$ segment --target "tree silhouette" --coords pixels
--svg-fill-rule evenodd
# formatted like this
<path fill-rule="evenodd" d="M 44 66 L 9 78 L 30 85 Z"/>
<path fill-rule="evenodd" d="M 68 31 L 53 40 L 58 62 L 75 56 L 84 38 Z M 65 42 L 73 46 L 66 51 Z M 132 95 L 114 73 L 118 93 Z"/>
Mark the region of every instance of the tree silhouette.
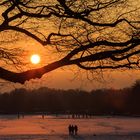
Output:
<path fill-rule="evenodd" d="M 8 31 L 17 32 L 25 35 L 37 41 L 41 44 L 47 47 L 50 46 L 58 52 L 63 54 L 61 58 L 49 64 L 37 69 L 28 70 L 23 72 L 14 72 L 1 66 L 0 69 L 0 78 L 11 81 L 16 82 L 23 83 L 27 80 L 34 78 L 40 78 L 44 74 L 61 67 L 71 65 L 75 65 L 82 69 L 88 70 L 90 72 L 107 69 L 129 69 L 133 68 L 135 69 L 139 68 L 140 38 L 139 30 L 140 28 L 139 9 L 136 2 L 125 0 L 56 0 L 49 1 L 40 0 L 1 0 L 0 5 L 1 12 L 0 33 Z M 19 53 L 13 53 L 13 50 L 8 50 L 1 47 L 0 50 L 0 57 L 2 61 L 8 62 L 10 61 L 15 64 L 19 64 L 18 57 Z M 46 30 L 47 22 L 53 23 L 55 26 L 55 30 L 50 31 Z"/>
<path fill-rule="evenodd" d="M 0 94 L 0 114 L 9 114 L 17 113 L 21 114 L 26 113 L 24 114 L 31 113 L 38 113 L 42 115 L 43 113 L 50 114 L 50 113 L 55 114 L 70 114 L 74 117 L 80 117 L 79 114 L 82 117 L 86 117 L 86 115 L 136 115 L 140 115 L 140 109 L 139 111 L 140 101 L 140 93 L 139 95 L 140 87 L 140 80 L 138 80 L 130 87 L 122 89 L 100 89 L 89 91 L 83 91 L 74 89 L 64 90 L 52 89 L 45 87 L 40 88 L 38 89 L 28 90 L 23 88 L 14 90 L 9 93 L 6 93 Z"/>

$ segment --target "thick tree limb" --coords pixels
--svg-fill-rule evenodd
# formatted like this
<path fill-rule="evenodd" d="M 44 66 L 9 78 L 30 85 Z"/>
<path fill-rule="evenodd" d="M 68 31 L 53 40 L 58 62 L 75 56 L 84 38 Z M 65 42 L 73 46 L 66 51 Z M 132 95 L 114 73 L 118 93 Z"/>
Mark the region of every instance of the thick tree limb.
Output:
<path fill-rule="evenodd" d="M 15 82 L 23 83 L 27 80 L 35 78 L 39 78 L 43 75 L 58 68 L 68 65 L 76 65 L 81 68 L 86 70 L 105 69 L 132 68 L 139 68 L 140 38 L 140 21 L 138 16 L 131 17 L 130 14 L 136 12 L 140 8 L 133 9 L 124 13 L 120 11 L 120 16 L 116 15 L 114 18 L 115 13 L 111 16 L 104 16 L 110 12 L 118 6 L 126 0 L 117 0 L 93 1 L 78 1 L 57 0 L 51 4 L 44 3 L 39 5 L 39 1 L 29 0 L 25 1 L 21 0 L 3 0 L 3 2 L 0 2 L 0 6 L 5 6 L 5 8 L 2 12 L 1 16 L 2 20 L 0 27 L 0 32 L 8 30 L 14 31 L 22 33 L 38 42 L 43 45 L 49 44 L 53 46 L 56 45 L 57 51 L 61 50 L 65 53 L 63 58 L 45 66 L 37 69 L 28 70 L 24 72 L 19 73 L 4 69 L 5 68 L 0 67 L 0 78 L 10 81 Z M 44 31 L 42 33 L 40 29 L 41 21 L 45 27 L 44 21 L 51 21 L 55 22 L 56 20 L 58 25 L 55 32 L 51 31 L 46 37 Z M 34 28 L 32 27 L 40 27 L 35 30 L 30 30 Z M 38 19 L 33 22 L 29 19 Z M 31 28 L 26 28 L 29 24 Z M 100 61 L 104 63 L 95 63 Z M 108 21 L 107 17 L 111 17 Z M 7 56 L 5 58 L 12 58 Z M 130 58 L 135 57 L 133 60 Z M 39 19 L 39 25 L 37 24 Z M 31 25 L 36 24 L 35 26 Z M 3 56 L 3 60 L 5 57 Z"/>
<path fill-rule="evenodd" d="M 130 65 L 136 65 L 137 68 L 138 63 L 134 62 L 130 63 L 132 64 L 126 63 L 127 64 L 122 64 L 115 66 L 111 65 L 99 66 L 91 67 L 93 66 L 89 67 L 91 66 L 87 67 L 89 66 L 85 66 L 79 63 L 76 65 L 79 67 L 86 70 L 91 70 L 104 69 L 117 69 L 124 68 L 129 69 L 127 68 L 132 69 L 135 67 Z"/>
<path fill-rule="evenodd" d="M 65 65 L 66 65 L 68 64 L 61 60 L 59 61 L 57 61 L 53 63 L 49 64 L 46 66 L 36 69 L 29 70 L 24 72 L 18 73 L 10 71 L 0 67 L 0 78 L 13 82 L 17 82 L 22 84 L 26 81 L 32 79 L 39 78 L 43 77 L 41 76 L 44 75 L 44 74 L 54 70 Z"/>

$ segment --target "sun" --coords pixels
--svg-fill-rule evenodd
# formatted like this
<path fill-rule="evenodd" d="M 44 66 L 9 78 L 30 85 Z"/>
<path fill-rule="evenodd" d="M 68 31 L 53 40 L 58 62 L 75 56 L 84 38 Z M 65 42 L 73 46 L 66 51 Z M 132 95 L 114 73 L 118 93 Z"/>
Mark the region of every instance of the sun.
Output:
<path fill-rule="evenodd" d="M 40 56 L 38 54 L 35 54 L 31 55 L 30 59 L 31 63 L 36 64 L 40 63 Z"/>

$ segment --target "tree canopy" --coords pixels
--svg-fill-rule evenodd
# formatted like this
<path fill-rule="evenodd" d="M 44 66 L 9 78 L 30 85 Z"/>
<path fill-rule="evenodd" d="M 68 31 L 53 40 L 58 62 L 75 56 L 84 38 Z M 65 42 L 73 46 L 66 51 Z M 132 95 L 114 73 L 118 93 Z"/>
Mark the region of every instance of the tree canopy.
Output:
<path fill-rule="evenodd" d="M 0 78 L 10 81 L 15 82 L 23 83 L 27 80 L 34 78 L 39 78 L 46 73 L 61 67 L 71 65 L 75 65 L 80 68 L 90 71 L 95 71 L 107 69 L 139 69 L 140 51 L 140 9 L 138 6 L 138 1 L 134 2 L 131 0 L 1 0 L 0 5 L 1 12 L 0 23 L 0 36 L 4 32 L 15 32 L 20 33 L 19 35 L 23 34 L 37 41 L 42 45 L 46 47 L 50 46 L 58 52 L 56 53 L 62 53 L 61 58 L 51 63 L 40 68 L 29 70 L 22 72 L 16 72 L 6 69 L 2 65 L 0 68 Z M 18 58 L 20 54 L 20 50 L 9 49 L 5 47 L 0 47 L 0 61 L 3 61 L 7 64 L 11 63 L 14 64 L 19 64 L 20 62 Z M 48 22 L 51 23 L 55 30 L 46 30 L 47 25 Z M 1 44 L 4 42 L 8 43 L 8 40 L 1 39 Z"/>
<path fill-rule="evenodd" d="M 0 114 L 11 114 L 16 113 L 20 114 L 37 113 L 43 114 L 43 112 L 48 115 L 49 113 L 54 114 L 66 114 L 86 115 L 95 115 L 126 115 L 135 116 L 133 115 L 139 116 L 140 114 L 139 105 L 140 107 L 140 93 L 139 95 L 140 87 L 140 81 L 138 80 L 130 87 L 129 87 L 122 89 L 95 89 L 91 91 L 77 90 L 70 89 L 68 90 L 52 89 L 45 87 L 44 87 L 37 89 L 32 90 L 28 90 L 24 88 L 14 90 L 9 93 L 6 93 L 0 94 Z M 76 117 L 80 118 L 80 115 Z"/>

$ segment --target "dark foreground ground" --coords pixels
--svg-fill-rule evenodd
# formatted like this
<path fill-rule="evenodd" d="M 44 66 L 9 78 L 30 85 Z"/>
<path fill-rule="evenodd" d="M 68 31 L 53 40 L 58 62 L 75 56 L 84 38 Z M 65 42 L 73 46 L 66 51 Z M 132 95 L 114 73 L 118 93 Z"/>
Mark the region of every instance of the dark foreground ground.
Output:
<path fill-rule="evenodd" d="M 80 135 L 76 136 L 60 135 L 4 135 L 6 136 L 2 135 L 0 136 L 0 140 L 140 140 L 140 135 L 95 135 L 97 136 L 91 135 Z"/>

